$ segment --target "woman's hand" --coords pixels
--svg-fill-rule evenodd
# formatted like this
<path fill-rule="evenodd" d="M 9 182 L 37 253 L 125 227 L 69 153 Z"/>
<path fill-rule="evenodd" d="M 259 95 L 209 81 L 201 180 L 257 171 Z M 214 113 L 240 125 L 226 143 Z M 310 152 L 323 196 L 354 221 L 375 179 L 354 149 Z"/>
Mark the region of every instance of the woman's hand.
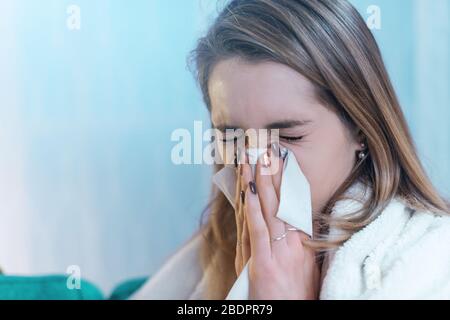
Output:
<path fill-rule="evenodd" d="M 239 164 L 237 167 L 237 178 L 236 180 L 237 184 L 236 186 L 235 211 L 237 234 L 236 252 L 235 263 L 235 267 L 237 276 L 239 276 L 250 257 L 251 252 L 248 225 L 246 219 L 244 210 L 245 194 L 245 189 L 248 187 L 244 185 L 242 177 L 244 172 L 244 168 L 242 164 L 246 163 L 248 160 L 245 154 L 241 154 L 238 160 Z"/>
<path fill-rule="evenodd" d="M 257 164 L 255 182 L 252 181 L 251 169 L 247 159 L 241 161 L 238 169 L 237 196 L 236 216 L 238 236 L 235 265 L 238 276 L 245 265 L 249 260 L 249 278 L 250 282 L 249 293 L 249 299 L 318 299 L 320 287 L 320 273 L 316 262 L 314 250 L 304 246 L 302 241 L 309 237 L 301 231 L 290 231 L 285 238 L 275 241 L 271 239 L 282 236 L 290 226 L 276 217 L 279 204 L 279 193 L 282 174 L 283 160 L 274 152 L 270 152 L 266 155 L 261 157 Z"/>

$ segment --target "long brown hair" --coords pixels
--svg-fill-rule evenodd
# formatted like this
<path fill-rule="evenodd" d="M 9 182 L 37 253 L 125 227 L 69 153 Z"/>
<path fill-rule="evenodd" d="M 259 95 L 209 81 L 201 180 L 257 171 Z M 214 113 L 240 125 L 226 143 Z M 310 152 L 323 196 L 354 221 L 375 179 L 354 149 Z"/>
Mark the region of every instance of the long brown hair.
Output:
<path fill-rule="evenodd" d="M 323 236 L 308 244 L 318 249 L 336 247 L 374 219 L 394 197 L 401 197 L 411 209 L 428 210 L 439 213 L 450 213 L 448 205 L 435 189 L 426 174 L 419 160 L 404 116 L 384 65 L 378 45 L 360 14 L 345 0 L 232 0 L 220 13 L 206 35 L 200 39 L 191 57 L 206 106 L 211 111 L 208 83 L 212 69 L 221 60 L 238 57 L 251 62 L 272 61 L 288 66 L 303 75 L 315 85 L 319 98 L 334 111 L 353 132 L 361 134 L 365 139 L 369 152 L 368 157 L 355 168 L 346 181 L 339 187 L 322 212 L 313 214 L 322 231 L 332 225 L 345 232 L 346 236 L 338 241 L 328 241 Z M 202 249 L 202 265 L 207 274 L 207 289 L 205 299 L 224 299 L 236 277 L 234 266 L 236 239 L 236 227 L 234 211 L 224 196 L 213 187 L 212 200 L 208 207 L 208 214 L 201 231 L 205 239 Z M 344 219 L 331 219 L 329 214 L 336 202 L 342 198 L 344 193 L 357 179 L 372 188 L 371 196 L 359 211 Z"/>

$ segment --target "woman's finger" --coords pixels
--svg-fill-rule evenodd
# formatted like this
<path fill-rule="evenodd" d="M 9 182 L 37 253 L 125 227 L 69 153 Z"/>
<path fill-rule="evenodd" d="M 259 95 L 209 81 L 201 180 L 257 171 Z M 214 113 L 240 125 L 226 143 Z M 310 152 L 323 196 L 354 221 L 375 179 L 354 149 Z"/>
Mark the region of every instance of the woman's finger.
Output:
<path fill-rule="evenodd" d="M 300 230 L 296 230 L 298 231 L 290 231 L 288 232 L 288 236 L 286 238 L 288 247 L 289 247 L 296 250 L 300 249 L 303 250 L 304 248 L 303 242 L 311 238 L 305 233 Z M 287 228 L 290 228 L 295 229 L 291 226 L 287 224 Z"/>
<path fill-rule="evenodd" d="M 250 239 L 247 222 L 244 214 L 243 229 L 242 227 L 243 231 L 241 239 L 242 239 L 242 263 L 244 267 L 246 263 L 247 263 L 250 258 L 251 254 Z"/>
<path fill-rule="evenodd" d="M 250 240 L 250 248 L 251 254 L 255 261 L 261 258 L 266 258 L 271 256 L 270 235 L 264 218 L 257 193 L 257 188 L 252 179 L 251 169 L 249 164 L 243 164 L 243 181 L 246 185 L 245 192 L 245 200 L 244 204 L 245 220 L 248 227 L 248 231 Z"/>
<path fill-rule="evenodd" d="M 235 265 L 236 273 L 239 274 L 242 269 L 243 264 L 242 257 L 242 233 L 243 217 L 242 202 L 241 189 L 241 185 L 239 177 L 239 166 L 237 169 L 236 189 L 235 204 L 235 209 L 236 231 L 236 250 Z"/>
<path fill-rule="evenodd" d="M 249 159 L 245 152 L 241 152 L 240 155 L 240 163 L 242 164 L 240 168 L 240 180 L 242 196 L 242 202 L 241 211 L 243 219 L 242 236 L 241 234 L 242 244 L 242 262 L 244 267 L 251 255 L 250 239 L 250 235 L 248 229 L 248 224 L 246 220 L 245 207 L 245 194 L 249 183 L 252 179 L 252 175 L 250 166 L 248 165 Z"/>
<path fill-rule="evenodd" d="M 245 152 L 240 152 L 239 155 L 240 170 L 239 171 L 240 176 L 239 177 L 240 186 L 241 190 L 245 193 L 248 186 L 248 182 L 252 180 L 252 175 L 250 167 L 248 164 L 248 157 Z"/>
<path fill-rule="evenodd" d="M 282 179 L 282 175 L 284 166 L 284 162 L 282 158 L 280 156 L 281 152 L 280 150 L 280 146 L 278 143 L 274 143 L 271 145 L 270 154 L 270 160 L 272 163 L 271 171 L 272 173 L 272 180 L 278 200 L 280 200 L 280 191 Z"/>
<path fill-rule="evenodd" d="M 270 235 L 265 221 L 262 212 L 257 193 L 256 185 L 253 180 L 252 170 L 248 162 L 248 158 L 246 155 L 245 162 L 242 167 L 242 187 L 245 193 L 244 210 L 245 220 L 247 227 L 250 240 L 250 252 L 256 261 L 256 256 L 263 256 L 266 254 L 270 254 Z"/>
<path fill-rule="evenodd" d="M 275 168 L 273 161 L 270 158 L 268 154 L 265 154 L 258 159 L 256 170 L 256 184 L 258 191 L 259 200 L 262 210 L 271 238 L 282 237 L 286 231 L 285 223 L 276 217 L 279 205 L 279 202 L 273 182 L 272 176 L 275 172 L 271 171 Z M 286 239 L 284 238 L 271 243 L 274 245 L 281 246 L 286 244 Z M 273 159 L 277 161 L 279 159 Z"/>

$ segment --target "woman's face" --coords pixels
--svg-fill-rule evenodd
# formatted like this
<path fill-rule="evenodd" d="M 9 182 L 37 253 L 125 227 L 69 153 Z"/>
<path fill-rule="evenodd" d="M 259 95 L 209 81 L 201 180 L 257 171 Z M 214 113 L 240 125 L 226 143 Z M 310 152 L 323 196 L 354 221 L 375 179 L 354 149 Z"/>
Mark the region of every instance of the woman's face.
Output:
<path fill-rule="evenodd" d="M 262 129 L 279 129 L 280 143 L 294 153 L 299 164 L 310 185 L 312 198 L 312 206 L 313 212 L 319 212 L 350 173 L 355 163 L 355 152 L 361 149 L 360 144 L 352 135 L 335 113 L 321 103 L 316 96 L 314 87 L 310 81 L 289 67 L 271 62 L 250 63 L 237 58 L 220 61 L 214 68 L 209 81 L 209 90 L 212 108 L 211 116 L 214 127 L 219 128 Z"/>

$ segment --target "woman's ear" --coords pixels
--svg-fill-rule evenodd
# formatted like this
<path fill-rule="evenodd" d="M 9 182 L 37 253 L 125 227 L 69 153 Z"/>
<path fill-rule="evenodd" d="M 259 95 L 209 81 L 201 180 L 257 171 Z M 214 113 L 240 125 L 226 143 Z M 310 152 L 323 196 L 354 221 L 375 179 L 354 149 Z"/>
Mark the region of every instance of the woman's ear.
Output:
<path fill-rule="evenodd" d="M 362 131 L 361 129 L 358 129 L 355 134 L 355 139 L 357 146 L 356 152 L 357 151 L 363 151 L 367 149 L 367 141 L 366 137 Z"/>

